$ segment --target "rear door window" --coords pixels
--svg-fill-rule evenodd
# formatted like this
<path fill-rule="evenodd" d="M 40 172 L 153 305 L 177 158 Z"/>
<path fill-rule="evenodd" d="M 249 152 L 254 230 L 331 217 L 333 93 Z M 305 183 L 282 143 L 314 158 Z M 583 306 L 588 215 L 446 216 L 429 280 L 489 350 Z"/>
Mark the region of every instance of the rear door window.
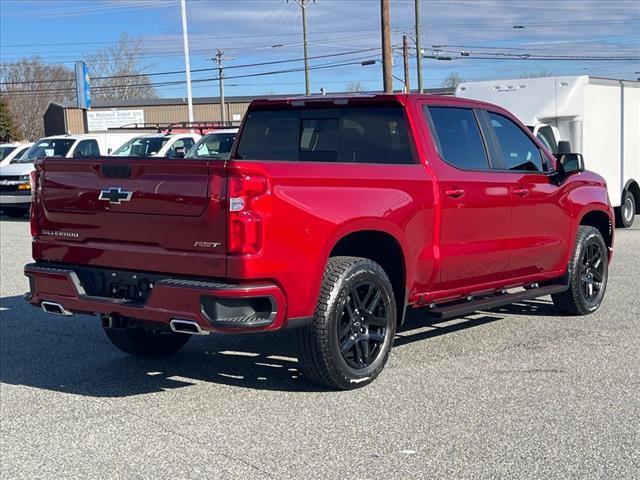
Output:
<path fill-rule="evenodd" d="M 437 147 L 442 158 L 452 166 L 465 170 L 484 170 L 489 169 L 489 162 L 479 126 L 473 110 L 465 108 L 449 107 L 428 107 L 428 111 L 431 117 L 433 129 L 437 138 Z"/>
<path fill-rule="evenodd" d="M 264 160 L 403 164 L 414 163 L 412 150 L 402 108 L 398 107 L 352 107 L 321 109 L 298 109 L 249 112 L 237 149 L 237 158 L 252 160 Z"/>
<path fill-rule="evenodd" d="M 519 128 L 513 121 L 501 115 L 491 112 L 487 112 L 491 126 L 499 143 L 505 170 L 522 171 L 542 172 L 546 170 L 539 148 L 524 131 Z"/>

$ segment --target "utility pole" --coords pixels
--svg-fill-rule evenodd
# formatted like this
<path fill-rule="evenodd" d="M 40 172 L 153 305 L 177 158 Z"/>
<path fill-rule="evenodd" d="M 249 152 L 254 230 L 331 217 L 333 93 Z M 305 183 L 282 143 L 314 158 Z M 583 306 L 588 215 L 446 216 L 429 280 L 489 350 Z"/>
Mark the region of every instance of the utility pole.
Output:
<path fill-rule="evenodd" d="M 393 93 L 392 62 L 391 38 L 390 27 L 390 0 L 381 0 L 381 18 L 382 40 L 382 56 L 383 78 L 383 84 L 385 93 Z"/>
<path fill-rule="evenodd" d="M 423 93 L 422 66 L 422 52 L 420 38 L 420 30 L 421 26 L 420 13 L 420 0 L 414 0 L 415 4 L 415 29 L 416 51 L 417 76 L 418 88 L 418 93 Z"/>
<path fill-rule="evenodd" d="M 308 97 L 311 93 L 310 80 L 308 58 L 308 49 L 307 30 L 306 9 L 309 4 L 310 0 L 294 0 L 301 8 L 302 14 L 303 40 L 304 60 L 305 82 L 305 93 Z M 311 0 L 314 2 L 315 4 L 315 0 Z"/>
<path fill-rule="evenodd" d="M 405 93 L 410 93 L 411 90 L 410 85 L 409 62 L 409 54 L 408 37 L 405 33 L 403 36 L 403 59 L 404 75 Z"/>
<path fill-rule="evenodd" d="M 193 111 L 193 106 L 191 82 L 190 60 L 189 53 L 189 47 L 187 25 L 186 0 L 181 0 L 182 27 L 183 31 L 183 44 L 185 61 L 185 65 L 187 88 L 188 116 L 188 122 L 194 122 Z"/>
<path fill-rule="evenodd" d="M 213 58 L 214 62 L 218 65 L 219 94 L 220 105 L 221 111 L 221 120 L 223 124 L 226 122 L 226 113 L 224 91 L 224 76 L 223 57 L 224 53 L 223 50 L 217 49 L 214 57 Z"/>

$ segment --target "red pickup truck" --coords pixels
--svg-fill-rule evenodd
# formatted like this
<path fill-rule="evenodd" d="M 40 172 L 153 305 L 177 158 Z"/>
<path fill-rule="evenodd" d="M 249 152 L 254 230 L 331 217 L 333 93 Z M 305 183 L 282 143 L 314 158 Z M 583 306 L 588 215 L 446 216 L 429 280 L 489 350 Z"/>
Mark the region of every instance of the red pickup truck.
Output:
<path fill-rule="evenodd" d="M 99 314 L 107 336 L 120 350 L 136 355 L 164 355 L 176 352 L 194 335 L 273 331 L 296 327 L 302 372 L 311 380 L 342 390 L 369 384 L 382 370 L 407 309 L 423 307 L 429 317 L 442 319 L 550 294 L 559 311 L 579 316 L 597 310 L 604 296 L 613 241 L 613 215 L 603 178 L 586 170 L 578 153 L 555 157 L 510 113 L 490 104 L 441 96 L 381 95 L 314 97 L 254 101 L 249 108 L 229 160 L 180 160 L 138 158 L 48 159 L 35 163 L 31 217 L 34 262 L 24 268 L 31 285 L 26 300 L 54 315 Z"/>

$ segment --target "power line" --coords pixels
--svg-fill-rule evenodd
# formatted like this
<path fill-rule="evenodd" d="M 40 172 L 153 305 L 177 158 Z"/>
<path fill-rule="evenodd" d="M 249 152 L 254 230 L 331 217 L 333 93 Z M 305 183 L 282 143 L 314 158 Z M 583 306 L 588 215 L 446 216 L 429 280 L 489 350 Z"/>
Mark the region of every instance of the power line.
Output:
<path fill-rule="evenodd" d="M 186 70 L 174 70 L 176 71 L 154 72 L 137 74 L 93 77 L 92 80 L 120 79 L 127 78 L 136 78 L 180 74 L 184 74 Z M 293 59 L 279 60 L 272 61 L 251 63 L 247 64 L 226 66 L 224 69 L 243 68 L 272 65 L 295 62 L 304 60 L 304 58 L 297 58 Z M 380 50 L 380 47 L 361 49 L 338 53 L 313 56 L 307 57 L 310 59 L 316 59 L 336 57 Z M 16 82 L 0 82 L 0 85 L 18 85 L 33 84 L 56 83 L 74 81 L 73 77 L 65 79 L 41 80 L 26 82 L 14 81 Z M 211 71 L 215 71 L 219 69 L 217 67 L 211 68 L 190 69 L 191 73 L 195 73 Z"/>
<path fill-rule="evenodd" d="M 91 91 L 97 91 L 110 90 L 122 88 L 128 88 L 158 86 L 181 85 L 187 82 L 184 80 L 178 80 L 174 81 L 119 85 L 93 87 Z M 225 79 L 250 78 L 264 76 L 291 73 L 304 71 L 304 67 L 255 73 L 249 74 L 237 75 L 225 77 Z M 60 88 L 58 89 L 15 90 L 7 90 L 0 92 L 3 94 L 19 94 L 28 95 L 36 93 L 60 93 L 65 92 L 69 93 L 74 91 L 74 88 Z M 357 59 L 336 63 L 322 64 L 309 67 L 309 70 L 315 70 L 340 67 L 354 65 L 360 65 L 362 60 L 369 57 L 363 57 Z M 219 77 L 205 78 L 192 80 L 192 83 L 201 83 L 205 82 L 218 81 Z"/>

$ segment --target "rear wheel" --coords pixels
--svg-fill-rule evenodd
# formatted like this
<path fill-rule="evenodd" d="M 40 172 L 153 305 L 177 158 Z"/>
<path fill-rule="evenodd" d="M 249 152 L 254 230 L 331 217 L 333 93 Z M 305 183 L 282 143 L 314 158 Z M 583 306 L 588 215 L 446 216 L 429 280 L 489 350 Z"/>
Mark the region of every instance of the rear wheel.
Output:
<path fill-rule="evenodd" d="M 631 191 L 628 190 L 623 193 L 621 206 L 615 209 L 616 215 L 616 226 L 623 228 L 628 228 L 632 226 L 634 222 L 636 210 L 636 199 Z"/>
<path fill-rule="evenodd" d="M 561 312 L 573 315 L 585 315 L 593 312 L 599 308 L 605 293 L 608 277 L 608 254 L 607 247 L 599 230 L 590 226 L 580 226 L 577 236 L 573 254 L 568 271 L 570 280 L 569 289 L 563 293 L 552 295 L 553 302 Z"/>
<path fill-rule="evenodd" d="M 180 350 L 190 339 L 192 335 L 177 333 L 165 330 L 158 330 L 139 328 L 105 328 L 104 330 L 107 336 L 114 346 L 126 353 L 139 356 L 159 357 L 173 354 Z"/>
<path fill-rule="evenodd" d="M 379 375 L 387 361 L 393 342 L 396 326 L 396 306 L 392 287 L 384 270 L 376 263 L 367 259 L 355 257 L 334 257 L 329 259 L 312 325 L 298 331 L 299 357 L 303 374 L 313 381 L 333 388 L 351 389 L 363 386 L 371 382 Z"/>
<path fill-rule="evenodd" d="M 21 218 L 25 216 L 29 211 L 29 208 L 21 207 L 12 207 L 8 208 L 3 208 L 4 213 L 8 216 L 12 218 Z"/>

